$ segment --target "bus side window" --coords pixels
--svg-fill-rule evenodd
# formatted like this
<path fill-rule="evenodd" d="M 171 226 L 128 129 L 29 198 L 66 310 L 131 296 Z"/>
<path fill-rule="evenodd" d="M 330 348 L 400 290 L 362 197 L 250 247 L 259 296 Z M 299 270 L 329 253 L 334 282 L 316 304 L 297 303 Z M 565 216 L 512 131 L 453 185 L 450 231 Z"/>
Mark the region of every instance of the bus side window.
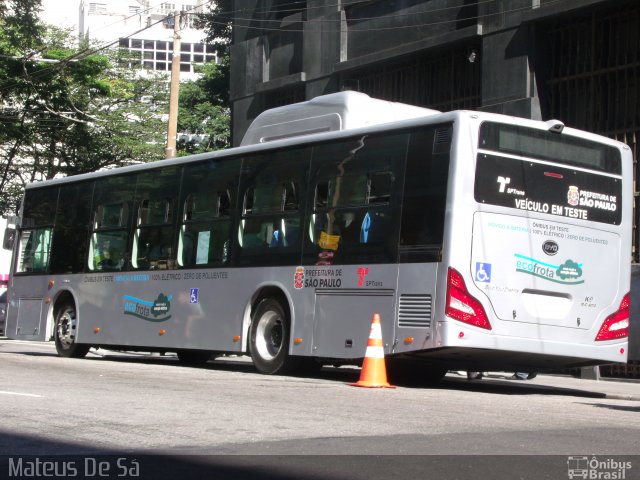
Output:
<path fill-rule="evenodd" d="M 53 227 L 59 191 L 58 187 L 47 187 L 28 190 L 25 194 L 21 227 L 18 231 L 18 257 L 16 267 L 16 273 L 44 273 L 49 271 L 50 256 L 53 233 Z"/>
<path fill-rule="evenodd" d="M 230 223 L 228 219 L 230 208 L 229 191 L 207 191 L 192 193 L 185 198 L 183 222 L 180 232 L 178 247 L 178 264 L 182 267 L 190 267 L 198 265 L 209 265 L 217 263 L 226 264 L 228 253 L 228 232 Z"/>
<path fill-rule="evenodd" d="M 389 217 L 386 206 L 390 202 L 392 178 L 391 172 L 373 172 L 375 173 L 342 176 L 326 181 L 321 181 L 316 185 L 315 204 L 316 213 L 311 216 L 309 227 L 309 237 L 311 242 L 324 249 L 334 250 L 349 245 L 380 243 L 383 241 L 384 229 L 388 223 Z"/>
<path fill-rule="evenodd" d="M 90 271 L 116 271 L 121 270 L 125 267 L 127 240 L 128 236 L 125 228 L 129 209 L 126 203 L 97 205 L 95 212 L 94 228 L 89 245 L 88 266 Z"/>
<path fill-rule="evenodd" d="M 402 213 L 400 233 L 400 261 L 436 261 L 440 259 L 443 240 L 449 164 L 449 152 L 451 144 L 451 127 L 446 125 L 418 131 L 412 134 L 407 155 L 404 188 L 402 202 Z"/>
<path fill-rule="evenodd" d="M 230 159 L 222 161 L 209 160 L 186 166 L 183 173 L 181 198 L 181 216 L 178 220 L 177 263 L 180 268 L 217 267 L 227 265 L 230 260 L 231 231 L 232 219 L 235 213 L 235 204 L 241 163 L 239 159 Z"/>
<path fill-rule="evenodd" d="M 23 230 L 20 235 L 19 258 L 18 256 L 17 272 L 23 273 L 30 272 L 46 272 L 49 264 L 49 256 L 51 244 L 52 228 L 39 228 L 30 230 Z"/>
<path fill-rule="evenodd" d="M 122 269 L 125 262 L 126 232 L 97 232 L 92 235 L 90 246 L 90 255 L 91 261 L 90 266 L 90 270 L 105 271 L 117 271 Z"/>
<path fill-rule="evenodd" d="M 239 266 L 289 265 L 299 264 L 302 245 L 301 225 L 306 194 L 306 188 L 311 148 L 307 147 L 301 148 L 294 148 L 251 155 L 243 158 L 239 197 L 242 203 L 237 233 L 237 243 L 238 249 L 234 255 L 234 263 Z"/>
<path fill-rule="evenodd" d="M 172 199 L 145 199 L 140 202 L 138 217 L 138 226 L 135 232 L 132 259 L 132 266 L 137 269 L 165 269 L 173 267 L 172 254 L 172 227 L 168 225 L 172 222 L 173 204 Z"/>
<path fill-rule="evenodd" d="M 315 189 L 302 260 L 304 264 L 382 263 L 395 261 L 397 249 L 397 234 L 394 223 L 400 211 L 397 192 L 403 186 L 397 180 L 407 149 L 409 134 L 405 131 L 363 135 L 319 144 L 314 149 L 309 175 L 311 186 Z"/>
<path fill-rule="evenodd" d="M 173 165 L 138 173 L 135 177 L 135 196 L 133 201 L 136 211 L 131 256 L 131 266 L 135 269 L 172 269 L 176 267 L 175 255 L 176 251 L 174 240 L 178 231 L 176 209 L 182 174 L 182 167 Z"/>
<path fill-rule="evenodd" d="M 297 243 L 300 236 L 300 221 L 297 215 L 286 215 L 290 212 L 296 213 L 299 208 L 297 193 L 297 186 L 295 182 L 286 182 L 273 185 L 267 184 L 247 189 L 245 196 L 243 215 L 244 217 L 239 228 L 239 243 L 242 248 L 276 248 L 293 246 Z"/>

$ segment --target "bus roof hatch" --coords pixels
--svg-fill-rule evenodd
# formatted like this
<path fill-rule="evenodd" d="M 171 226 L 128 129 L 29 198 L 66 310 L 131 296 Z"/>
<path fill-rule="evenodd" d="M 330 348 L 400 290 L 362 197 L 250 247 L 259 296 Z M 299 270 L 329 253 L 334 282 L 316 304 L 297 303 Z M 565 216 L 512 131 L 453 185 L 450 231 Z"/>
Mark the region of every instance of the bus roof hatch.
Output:
<path fill-rule="evenodd" d="M 266 110 L 253 121 L 243 138 L 241 145 L 250 145 L 311 134 L 355 128 L 432 115 L 440 112 L 435 110 L 372 98 L 363 93 L 351 91 L 345 91 L 316 97 L 311 100 Z"/>

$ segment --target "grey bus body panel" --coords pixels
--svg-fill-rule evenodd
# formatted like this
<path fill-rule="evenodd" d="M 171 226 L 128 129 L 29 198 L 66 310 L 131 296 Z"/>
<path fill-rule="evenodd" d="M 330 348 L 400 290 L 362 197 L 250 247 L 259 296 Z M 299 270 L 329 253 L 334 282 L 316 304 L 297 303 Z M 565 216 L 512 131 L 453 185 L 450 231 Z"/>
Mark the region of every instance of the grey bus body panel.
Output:
<path fill-rule="evenodd" d="M 474 360 L 491 358 L 497 352 L 504 352 L 504 362 L 509 363 L 509 356 L 524 356 L 521 365 L 578 366 L 580 358 L 603 362 L 627 362 L 627 337 L 595 343 L 595 338 L 604 320 L 618 309 L 625 294 L 629 292 L 630 263 L 625 257 L 631 253 L 631 221 L 633 195 L 631 181 L 622 181 L 621 199 L 618 204 L 623 220 L 620 225 L 592 222 L 587 225 L 580 220 L 552 214 L 480 203 L 474 198 L 475 176 L 467 173 L 475 171 L 476 165 L 479 125 L 484 121 L 501 121 L 501 116 L 479 114 L 461 120 L 457 127 L 452 148 L 452 157 L 447 204 L 448 215 L 445 230 L 442 267 L 438 281 L 439 292 L 446 291 L 446 266 L 454 267 L 463 275 L 470 294 L 479 300 L 488 314 L 492 329 L 486 332 L 444 316 L 444 295 L 439 295 L 437 311 L 442 315 L 435 325 L 435 347 L 454 347 L 449 353 L 434 351 L 429 354 L 452 360 L 450 352 L 472 347 Z M 589 283 L 579 285 L 576 291 L 549 287 L 552 282 L 527 277 L 525 273 L 517 272 L 516 254 L 540 259 L 544 254 L 541 249 L 546 238 L 515 234 L 518 228 L 535 228 L 534 224 L 571 230 L 561 232 L 573 236 L 558 244 L 568 258 L 588 257 L 577 261 L 586 265 Z M 553 320 L 538 318 L 536 311 L 544 301 L 539 298 L 540 294 L 563 301 L 557 294 L 571 296 L 572 300 L 565 317 Z M 581 137 L 615 146 L 621 153 L 622 173 L 615 178 L 632 179 L 632 157 L 628 148 L 620 143 L 580 131 Z M 491 293 L 487 291 L 487 285 L 496 282 L 477 281 L 478 263 L 492 263 L 484 259 L 490 255 L 496 261 L 497 275 L 503 281 Z M 537 123 L 527 119 L 510 119 L 513 123 L 528 127 Z M 588 293 L 583 287 L 596 284 L 598 293 Z M 517 229 L 505 234 L 500 231 L 502 226 Z M 577 131 L 566 128 L 562 135 L 575 135 Z M 606 242 L 609 248 L 601 249 L 598 242 Z M 593 307 L 594 300 L 589 297 L 597 297 L 597 307 Z M 578 317 L 582 328 L 578 327 Z"/>
<path fill-rule="evenodd" d="M 50 335 L 49 324 L 49 310 L 47 284 L 48 278 L 40 276 L 13 278 L 9 287 L 10 291 L 9 302 L 7 312 L 6 335 L 10 338 L 25 340 L 39 341 L 48 340 Z"/>
<path fill-rule="evenodd" d="M 293 337 L 302 339 L 300 345 L 290 345 L 292 355 L 311 355 L 347 359 L 364 357 L 373 313 L 381 313 L 383 320 L 383 336 L 389 354 L 394 336 L 395 278 L 396 265 L 371 265 L 368 273 L 378 287 L 359 287 L 358 266 L 348 265 L 324 275 L 326 268 L 308 267 L 304 270 L 310 285 L 297 290 L 294 286 L 296 267 L 248 268 L 170 272 L 100 273 L 63 276 L 47 294 L 54 300 L 47 306 L 41 298 L 31 299 L 25 297 L 28 291 L 40 290 L 44 296 L 46 288 L 35 286 L 34 277 L 22 277 L 14 293 L 20 306 L 12 311 L 19 317 L 10 323 L 30 321 L 28 337 L 26 323 L 22 324 L 22 333 L 10 337 L 44 341 L 45 323 L 52 331 L 53 311 L 57 298 L 65 291 L 80 299 L 77 308 L 79 324 L 76 342 L 94 345 L 173 350 L 180 349 L 198 349 L 225 352 L 246 352 L 246 340 L 243 336 L 244 312 L 260 287 L 279 288 L 291 299 Z M 312 286 L 315 280 L 322 284 L 335 283 L 336 279 L 351 288 L 330 289 Z M 32 333 L 37 326 L 41 335 L 36 338 Z"/>
<path fill-rule="evenodd" d="M 477 288 L 484 292 L 498 318 L 504 321 L 552 325 L 573 329 L 591 330 L 606 311 L 619 306 L 613 304 L 620 291 L 621 242 L 618 234 L 569 224 L 563 222 L 492 213 L 476 212 L 474 220 L 474 229 L 470 273 Z M 551 254 L 545 253 L 545 244 Z"/>

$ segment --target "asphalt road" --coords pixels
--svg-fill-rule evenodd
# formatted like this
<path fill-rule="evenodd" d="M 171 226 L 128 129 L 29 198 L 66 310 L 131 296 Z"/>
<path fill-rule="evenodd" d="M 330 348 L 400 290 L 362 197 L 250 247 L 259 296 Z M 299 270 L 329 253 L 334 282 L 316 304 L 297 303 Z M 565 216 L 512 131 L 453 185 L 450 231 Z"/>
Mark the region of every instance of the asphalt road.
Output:
<path fill-rule="evenodd" d="M 81 360 L 58 358 L 52 345 L 0 340 L 0 465 L 0 478 L 13 478 L 20 472 L 26 479 L 35 458 L 53 458 L 56 468 L 76 468 L 76 478 L 98 478 L 102 461 L 106 478 L 133 478 L 137 461 L 139 478 L 194 478 L 203 478 L 202 472 L 216 472 L 208 478 L 317 478 L 323 480 L 349 478 L 490 478 L 567 478 L 568 457 L 582 456 L 633 461 L 635 468 L 626 471 L 625 478 L 640 478 L 640 434 L 640 402 L 597 398 L 581 390 L 549 388 L 508 380 L 469 382 L 462 376 L 449 375 L 438 387 L 416 384 L 390 389 L 363 389 L 350 386 L 360 373 L 356 369 L 326 368 L 314 378 L 260 376 L 247 361 L 234 357 L 216 361 L 199 368 L 181 367 L 175 357 L 99 352 Z"/>

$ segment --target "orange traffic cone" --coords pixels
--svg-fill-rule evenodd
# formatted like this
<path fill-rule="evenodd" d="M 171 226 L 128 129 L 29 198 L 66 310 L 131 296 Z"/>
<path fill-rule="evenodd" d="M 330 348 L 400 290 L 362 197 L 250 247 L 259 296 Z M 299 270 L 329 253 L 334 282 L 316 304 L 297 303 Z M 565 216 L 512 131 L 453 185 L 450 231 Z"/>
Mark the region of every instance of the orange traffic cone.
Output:
<path fill-rule="evenodd" d="M 396 388 L 389 384 L 387 379 L 380 319 L 380 314 L 373 314 L 371 329 L 367 347 L 359 381 L 351 385 L 360 387 L 377 388 Z"/>

